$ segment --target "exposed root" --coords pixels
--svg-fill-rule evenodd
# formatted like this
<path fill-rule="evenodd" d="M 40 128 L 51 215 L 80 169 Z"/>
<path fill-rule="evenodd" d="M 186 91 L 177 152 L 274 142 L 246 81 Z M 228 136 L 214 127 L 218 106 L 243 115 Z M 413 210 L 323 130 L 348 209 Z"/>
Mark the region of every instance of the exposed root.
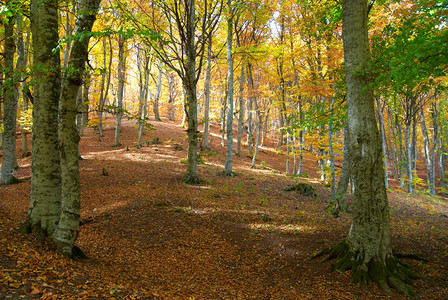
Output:
<path fill-rule="evenodd" d="M 351 250 L 346 242 L 342 242 L 338 244 L 318 251 L 312 254 L 308 259 L 312 259 L 322 257 L 321 261 L 336 259 L 336 261 L 332 266 L 333 269 L 342 273 L 348 270 L 352 270 L 352 281 L 366 287 L 374 282 L 385 292 L 390 293 L 393 289 L 412 297 L 416 297 L 416 293 L 411 289 L 412 279 L 421 278 L 411 270 L 407 264 L 401 262 L 394 256 L 389 257 L 385 263 L 374 257 L 366 262 L 363 253 L 356 253 Z"/>
<path fill-rule="evenodd" d="M 415 253 L 409 253 L 393 252 L 394 256 L 397 258 L 410 258 L 416 260 L 427 262 L 430 261 L 427 259 L 423 256 L 419 254 Z"/>
<path fill-rule="evenodd" d="M 182 181 L 186 184 L 199 184 L 203 181 L 201 180 L 195 176 L 188 175 L 184 177 Z"/>

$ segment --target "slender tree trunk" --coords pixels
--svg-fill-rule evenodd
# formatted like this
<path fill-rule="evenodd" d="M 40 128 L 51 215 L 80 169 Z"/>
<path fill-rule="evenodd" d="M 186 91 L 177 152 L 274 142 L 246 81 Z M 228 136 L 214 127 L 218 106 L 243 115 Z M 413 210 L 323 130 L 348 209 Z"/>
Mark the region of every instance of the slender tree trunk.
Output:
<path fill-rule="evenodd" d="M 227 92 L 224 97 L 221 98 L 222 107 L 221 112 L 221 146 L 224 147 L 225 145 L 226 130 L 226 126 L 227 114 L 226 115 L 227 107 Z"/>
<path fill-rule="evenodd" d="M 139 98 L 139 102 L 141 103 L 142 107 L 142 111 L 140 112 L 138 124 L 139 124 L 138 131 L 138 138 L 137 147 L 140 147 L 139 148 L 143 146 L 142 141 L 143 136 L 143 132 L 147 118 L 147 102 L 150 91 L 149 90 L 149 57 L 145 56 L 144 66 L 142 74 L 139 76 L 143 77 L 144 74 L 144 80 L 142 80 L 141 92 Z"/>
<path fill-rule="evenodd" d="M 205 150 L 210 150 L 209 142 L 210 120 L 210 90 L 211 70 L 211 66 L 212 60 L 211 62 L 212 44 L 212 35 L 209 35 L 208 43 L 207 60 L 206 64 L 205 85 L 205 96 L 204 119 L 204 125 L 203 142 L 203 146 Z"/>
<path fill-rule="evenodd" d="M 420 116 L 420 122 L 422 134 L 424 142 L 424 152 L 426 161 L 427 173 L 427 179 L 428 189 L 431 195 L 434 196 L 436 195 L 435 183 L 434 160 L 434 148 L 431 150 L 429 138 L 428 133 L 426 126 L 425 117 L 423 111 L 423 107 L 421 107 Z"/>
<path fill-rule="evenodd" d="M 413 193 L 413 182 L 412 161 L 412 155 L 411 134 L 411 118 L 407 117 L 405 123 L 405 131 L 406 159 L 407 181 L 407 192 L 409 193 Z"/>
<path fill-rule="evenodd" d="M 335 99 L 335 97 L 333 97 L 330 106 L 330 111 L 331 111 L 329 123 L 328 128 L 328 135 L 329 147 L 330 161 L 331 177 L 330 181 L 331 189 L 331 203 L 334 203 L 335 201 L 336 196 L 335 191 L 336 184 L 335 173 L 335 157 L 333 147 L 333 110 Z"/>
<path fill-rule="evenodd" d="M 251 168 L 255 168 L 259 145 L 261 132 L 262 124 L 262 117 L 260 112 L 257 106 L 257 101 L 255 98 L 254 100 L 256 108 L 256 113 L 258 121 L 257 123 L 256 142 L 255 140 L 254 155 L 253 153 Z"/>
<path fill-rule="evenodd" d="M 114 146 L 117 147 L 121 145 L 119 141 L 120 134 L 121 130 L 121 123 L 123 115 L 123 100 L 124 92 L 125 70 L 126 66 L 125 57 L 125 40 L 121 35 L 118 40 L 119 55 L 118 62 L 118 79 L 117 102 L 116 125 L 115 133 Z"/>
<path fill-rule="evenodd" d="M 253 102 L 256 101 L 253 95 L 254 91 L 255 93 L 255 88 L 253 79 L 252 74 L 252 68 L 251 64 L 247 64 L 247 77 L 250 96 L 249 94 L 248 113 L 248 129 L 247 140 L 249 156 L 252 152 L 253 138 L 253 123 L 252 119 L 253 111 Z"/>
<path fill-rule="evenodd" d="M 345 194 L 347 193 L 348 185 L 350 181 L 350 174 L 349 165 L 350 161 L 348 149 L 349 134 L 347 125 L 344 129 L 344 138 L 343 159 L 342 168 L 336 192 L 337 206 L 335 210 L 338 209 L 338 211 L 347 209 L 346 199 Z"/>
<path fill-rule="evenodd" d="M 385 187 L 387 188 L 389 187 L 388 182 L 388 165 L 386 153 L 387 153 L 386 148 L 386 138 L 385 131 L 384 118 L 383 116 L 381 103 L 379 98 L 377 98 L 376 101 L 377 105 L 378 117 L 380 132 L 382 143 L 383 158 L 385 173 Z"/>
<path fill-rule="evenodd" d="M 10 16 L 5 24 L 5 40 L 3 54 L 4 57 L 5 77 L 6 86 L 2 84 L 4 107 L 4 116 L 3 123 L 4 127 L 3 138 L 4 139 L 3 146 L 4 152 L 0 174 L 0 184 L 5 185 L 10 184 L 14 182 L 13 174 L 17 160 L 16 153 L 16 138 L 15 134 L 16 130 L 17 110 L 18 93 L 17 88 L 18 81 L 14 75 L 14 54 L 16 50 L 16 46 L 14 38 L 14 32 L 15 16 Z"/>
<path fill-rule="evenodd" d="M 241 71 L 239 85 L 239 103 L 238 122 L 237 143 L 237 149 L 236 154 L 238 157 L 242 157 L 241 151 L 242 137 L 244 122 L 244 117 L 245 113 L 244 106 L 244 94 L 243 96 L 244 88 L 244 83 L 245 79 L 244 76 L 245 72 L 244 65 L 241 65 Z"/>
<path fill-rule="evenodd" d="M 232 176 L 233 174 L 232 168 L 233 158 L 233 117 L 234 105 L 233 101 L 234 95 L 234 80 L 233 59 L 232 55 L 233 33 L 233 16 L 229 16 L 227 20 L 227 53 L 228 75 L 227 108 L 227 134 L 226 132 L 227 140 L 226 159 L 225 164 L 225 168 L 224 172 L 226 176 Z M 232 0 L 227 0 L 227 6 L 229 10 L 230 14 L 232 14 Z"/>
<path fill-rule="evenodd" d="M 26 39 L 24 42 L 23 35 L 23 22 L 22 17 L 19 13 L 17 16 L 18 39 L 17 37 L 17 59 L 16 68 L 18 72 L 25 72 L 28 62 L 28 51 L 30 43 L 30 32 L 26 32 Z M 20 125 L 21 137 L 21 146 L 22 158 L 30 155 L 28 147 L 27 131 L 24 127 L 24 123 Z M 26 76 L 21 74 L 20 76 L 22 83 L 21 82 L 22 96 L 22 115 L 27 112 L 28 108 L 28 97 L 25 91 L 27 89 Z"/>
<path fill-rule="evenodd" d="M 91 76 L 89 72 L 85 77 L 84 84 L 83 82 L 82 102 L 81 111 L 82 109 L 81 118 L 81 125 L 80 136 L 84 136 L 84 129 L 86 126 L 89 119 L 89 109 L 90 105 L 89 96 L 89 92 L 91 81 Z"/>
<path fill-rule="evenodd" d="M 99 136 L 102 137 L 104 136 L 103 131 L 103 127 L 102 120 L 103 118 L 104 106 L 107 102 L 109 88 L 110 84 L 112 68 L 113 52 L 112 43 L 111 45 L 111 40 L 109 37 L 109 61 L 108 65 L 107 78 L 106 77 L 106 70 L 103 71 L 102 76 L 101 87 L 101 91 L 100 98 L 98 106 L 98 126 Z M 104 68 L 106 68 L 106 40 L 104 37 L 103 42 L 103 58 Z"/>
<path fill-rule="evenodd" d="M 159 103 L 160 95 L 162 84 L 162 62 L 160 61 L 158 68 L 159 71 L 158 76 L 156 91 L 153 104 L 153 110 L 155 121 L 160 122 L 162 122 L 159 111 Z"/>
<path fill-rule="evenodd" d="M 61 208 L 61 175 L 58 139 L 58 106 L 61 86 L 60 75 L 60 55 L 57 47 L 59 42 L 58 29 L 58 1 L 54 0 L 47 1 L 31 0 L 30 19 L 34 52 L 33 63 L 36 71 L 35 76 L 33 117 L 32 142 L 32 166 L 30 204 L 26 221 L 22 224 L 21 231 L 25 233 L 34 232 L 41 236 L 52 236 L 58 224 Z"/>

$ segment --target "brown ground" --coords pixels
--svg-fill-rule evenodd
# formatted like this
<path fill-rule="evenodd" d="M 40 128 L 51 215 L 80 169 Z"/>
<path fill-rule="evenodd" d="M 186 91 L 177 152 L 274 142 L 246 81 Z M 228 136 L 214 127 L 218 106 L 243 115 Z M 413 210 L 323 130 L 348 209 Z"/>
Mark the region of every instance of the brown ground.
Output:
<path fill-rule="evenodd" d="M 184 129 L 166 120 L 162 123 L 154 123 L 155 131 L 146 132 L 145 141 L 150 142 L 157 136 L 161 144 L 150 144 L 140 149 L 136 149 L 136 127 L 128 120 L 123 129 L 120 148 L 113 148 L 113 127 L 108 127 L 102 139 L 93 129 L 87 129 L 81 141 L 81 152 L 84 159 L 80 163 L 82 182 L 82 224 L 77 244 L 89 256 L 88 260 L 72 261 L 61 257 L 48 242 L 41 242 L 30 236 L 21 236 L 13 230 L 25 218 L 29 200 L 30 181 L 0 188 L 0 299 L 70 299 L 367 299 L 404 299 L 400 294 L 386 295 L 376 287 L 363 288 L 350 283 L 350 273 L 340 274 L 331 270 L 331 262 L 307 261 L 307 257 L 315 251 L 343 239 L 350 227 L 350 214 L 345 214 L 337 219 L 331 217 L 324 208 L 329 192 L 316 181 L 316 165 L 314 157 L 306 157 L 305 170 L 310 178 L 293 179 L 284 174 L 284 155 L 274 155 L 273 149 L 262 149 L 256 169 L 250 169 L 250 159 L 234 157 L 235 177 L 222 176 L 225 154 L 216 130 L 212 143 L 212 152 L 204 154 L 205 164 L 199 165 L 198 174 L 204 184 L 190 186 L 182 183 L 186 165 L 180 162 L 186 157 L 187 142 Z M 412 196 L 395 191 L 389 194 L 391 210 L 392 237 L 397 252 L 421 253 L 431 262 L 405 260 L 427 279 L 414 281 L 413 287 L 422 299 L 448 299 L 448 205 L 444 198 L 432 199 L 424 195 Z M 318 198 L 309 198 L 281 190 L 296 181 L 311 183 L 318 191 Z M 15 175 L 21 178 L 30 178 L 30 158 L 19 159 L 20 168 Z"/>

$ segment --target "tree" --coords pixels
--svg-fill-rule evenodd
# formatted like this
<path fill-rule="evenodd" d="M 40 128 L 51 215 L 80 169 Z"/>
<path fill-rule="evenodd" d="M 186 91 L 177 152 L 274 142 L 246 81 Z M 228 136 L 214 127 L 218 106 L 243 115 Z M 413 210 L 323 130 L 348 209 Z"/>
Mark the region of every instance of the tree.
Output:
<path fill-rule="evenodd" d="M 350 159 L 350 172 L 354 188 L 352 211 L 352 223 L 350 231 L 346 238 L 342 243 L 322 251 L 318 255 L 327 254 L 328 259 L 337 258 L 333 268 L 341 271 L 352 270 L 352 279 L 356 282 L 364 284 L 374 281 L 385 291 L 390 291 L 391 287 L 409 295 L 416 295 L 406 283 L 411 272 L 395 258 L 392 252 L 388 201 L 385 187 L 381 140 L 376 123 L 373 92 L 369 86 L 370 80 L 368 69 L 371 61 L 368 34 L 368 11 L 369 6 L 367 0 L 344 0 L 343 5 L 343 36 L 346 80 L 348 125 L 349 135 L 348 148 Z"/>
<path fill-rule="evenodd" d="M 60 214 L 61 180 L 60 158 L 58 140 L 58 108 L 61 84 L 61 76 L 60 72 L 61 64 L 59 51 L 58 16 L 58 0 L 43 1 L 32 0 L 30 13 L 32 40 L 34 50 L 33 61 L 33 70 L 36 81 L 34 88 L 34 97 L 32 139 L 32 167 L 30 205 L 26 219 L 22 226 L 21 231 L 25 233 L 35 233 L 41 236 L 52 236 L 56 229 Z"/>
<path fill-rule="evenodd" d="M 14 37 L 14 33 L 15 15 L 11 11 L 8 18 L 7 16 L 3 21 L 5 28 L 4 60 L 5 74 L 5 80 L 2 85 L 3 89 L 4 109 L 4 126 L 3 138 L 4 156 L 2 162 L 0 174 L 0 184 L 6 185 L 14 182 L 13 172 L 17 162 L 16 151 L 16 137 L 15 137 L 17 113 L 17 104 L 18 96 L 17 85 L 18 83 L 17 76 L 14 71 L 14 55 L 16 48 Z M 9 6 L 14 5 L 13 1 L 8 1 Z M 14 10 L 14 7 L 9 7 L 8 10 Z"/>
<path fill-rule="evenodd" d="M 233 111 L 234 81 L 233 58 L 232 54 L 233 34 L 233 18 L 235 11 L 235 9 L 232 4 L 232 0 L 227 0 L 228 15 L 227 18 L 227 53 L 228 75 L 227 98 L 227 134 L 226 132 L 227 140 L 226 157 L 224 174 L 228 176 L 232 176 L 233 174 L 232 168 L 233 158 Z"/>
<path fill-rule="evenodd" d="M 74 32 L 73 43 L 67 68 L 65 67 L 61 86 L 60 58 L 58 48 L 59 41 L 58 34 L 58 1 L 41 2 L 32 0 L 31 5 L 31 27 L 33 35 L 33 44 L 35 48 L 33 62 L 37 81 L 35 87 L 33 120 L 31 198 L 29 211 L 26 219 L 20 228 L 23 233 L 33 232 L 43 237 L 49 236 L 63 254 L 70 257 L 84 255 L 73 245 L 77 237 L 80 218 L 80 188 L 78 159 L 78 150 L 79 134 L 76 126 L 77 106 L 77 95 L 82 84 L 87 56 L 91 29 L 95 20 L 100 0 L 83 0 L 79 3 L 77 19 Z M 61 122 L 58 131 L 58 109 L 59 99 L 61 98 L 60 117 Z"/>
<path fill-rule="evenodd" d="M 77 102 L 77 95 L 81 87 L 86 63 L 88 55 L 88 49 L 90 37 L 89 35 L 96 19 L 96 14 L 99 8 L 100 0 L 80 0 L 78 10 L 78 16 L 75 24 L 74 33 L 75 40 L 73 42 L 67 69 L 64 70 L 61 91 L 59 117 L 60 115 L 59 133 L 59 148 L 61 160 L 61 167 L 62 189 L 60 204 L 61 209 L 56 231 L 53 236 L 53 238 L 59 250 L 65 255 L 69 257 L 80 255 L 73 247 L 77 237 L 80 218 L 81 196 L 81 192 L 78 160 L 79 162 L 78 145 L 80 139 L 76 123 L 77 115 L 83 112 L 77 110 L 82 107 Z"/>
<path fill-rule="evenodd" d="M 161 61 L 179 75 L 182 81 L 183 89 L 185 93 L 185 111 L 188 125 L 187 130 L 188 143 L 187 168 L 183 181 L 187 183 L 199 183 L 200 181 L 197 175 L 197 148 L 198 144 L 197 97 L 196 91 L 202 68 L 205 50 L 207 42 L 218 22 L 222 7 L 222 0 L 212 1 L 202 1 L 196 6 L 195 0 L 184 0 L 180 1 L 152 1 L 154 7 L 152 15 L 146 14 L 149 19 L 149 24 L 144 24 L 134 17 L 130 16 L 136 27 L 145 32 L 142 39 L 152 47 Z M 163 22 L 161 17 L 156 15 L 156 10 L 161 12 L 165 18 Z M 149 32 L 156 32 L 156 35 L 147 33 Z"/>

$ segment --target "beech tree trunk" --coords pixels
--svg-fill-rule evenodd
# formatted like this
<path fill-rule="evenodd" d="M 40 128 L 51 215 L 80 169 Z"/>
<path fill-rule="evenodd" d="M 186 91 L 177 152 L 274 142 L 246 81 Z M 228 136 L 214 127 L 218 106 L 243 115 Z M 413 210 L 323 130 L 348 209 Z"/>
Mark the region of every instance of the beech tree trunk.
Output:
<path fill-rule="evenodd" d="M 244 73 L 244 65 L 241 66 L 241 71 L 239 83 L 239 104 L 238 121 L 237 142 L 237 149 L 236 154 L 239 158 L 243 155 L 241 153 L 242 135 L 244 123 L 244 117 L 245 113 L 244 106 L 244 98 L 243 94 L 244 88 L 244 80 L 245 82 Z"/>
<path fill-rule="evenodd" d="M 348 149 L 350 157 L 350 171 L 354 189 L 352 211 L 352 224 L 349 232 L 344 242 L 325 251 L 329 258 L 339 258 L 332 268 L 342 271 L 351 270 L 353 281 L 365 284 L 375 280 L 381 288 L 387 291 L 392 287 L 410 295 L 416 295 L 404 281 L 408 279 L 403 271 L 404 267 L 393 256 L 390 235 L 389 208 L 384 179 L 381 141 L 376 122 L 373 92 L 369 87 L 370 75 L 366 70 L 370 61 L 370 54 L 368 34 L 368 0 L 343 0 L 343 40 L 346 71 L 347 105 L 348 128 L 350 136 L 348 143 Z"/>
<path fill-rule="evenodd" d="M 204 126 L 203 141 L 203 145 L 204 149 L 208 150 L 210 149 L 209 142 L 210 120 L 210 91 L 211 69 L 211 64 L 212 42 L 212 35 L 209 35 L 208 43 L 207 60 L 206 64 L 205 85 L 205 96 L 204 119 Z"/>
<path fill-rule="evenodd" d="M 31 0 L 31 7 L 30 14 L 33 48 L 34 48 L 33 63 L 36 71 L 35 76 L 33 117 L 32 140 L 32 167 L 30 205 L 26 220 L 22 226 L 21 231 L 25 233 L 34 232 L 42 236 L 52 236 L 56 229 L 61 209 L 61 175 L 58 139 L 58 107 L 61 87 L 60 70 L 61 63 L 58 48 L 59 39 L 58 32 L 58 0 L 45 1 Z"/>
<path fill-rule="evenodd" d="M 118 79 L 117 102 L 116 125 L 115 133 L 114 146 L 117 147 L 121 145 L 119 141 L 120 134 L 121 130 L 121 122 L 123 115 L 123 100 L 124 92 L 125 70 L 126 66 L 125 57 L 125 40 L 121 35 L 118 40 L 119 55 L 118 62 Z"/>
<path fill-rule="evenodd" d="M 18 82 L 17 78 L 14 74 L 14 55 L 16 48 L 14 37 L 14 32 L 15 16 L 10 16 L 5 24 L 5 40 L 3 53 L 4 59 L 4 66 L 6 70 L 5 75 L 5 81 L 2 86 L 3 91 L 4 111 L 3 110 L 4 116 L 3 123 L 4 127 L 3 138 L 3 157 L 0 174 L 0 184 L 5 185 L 10 184 L 14 182 L 13 172 L 17 164 L 16 149 L 16 138 L 15 134 L 16 128 L 18 94 L 17 87 Z"/>
<path fill-rule="evenodd" d="M 61 101 L 59 135 L 59 146 L 61 161 L 62 189 L 61 200 L 61 211 L 56 230 L 53 236 L 53 238 L 58 248 L 65 256 L 72 257 L 74 244 L 77 238 L 80 219 L 81 189 L 80 185 L 78 144 L 80 139 L 76 124 L 76 119 L 78 111 L 77 99 L 77 95 L 81 88 L 86 63 L 88 56 L 88 49 L 90 37 L 86 34 L 90 32 L 96 19 L 96 14 L 99 8 L 100 0 L 81 0 L 78 9 L 78 17 L 75 24 L 74 36 L 83 36 L 83 38 L 74 39 L 67 68 L 71 71 L 63 74 L 61 93 Z"/>
<path fill-rule="evenodd" d="M 162 62 L 160 62 L 158 68 L 159 71 L 158 76 L 156 91 L 153 104 L 153 110 L 155 121 L 160 122 L 162 122 L 159 112 L 159 103 L 160 95 L 162 84 Z"/>
<path fill-rule="evenodd" d="M 226 134 L 227 138 L 226 159 L 225 164 L 225 168 L 224 172 L 226 176 L 232 176 L 233 174 L 232 168 L 233 158 L 233 109 L 234 80 L 233 59 L 232 54 L 233 32 L 233 23 L 232 0 L 227 0 L 227 6 L 229 10 L 230 15 L 227 20 L 227 53 L 228 75 L 227 107 L 227 132 Z"/>
<path fill-rule="evenodd" d="M 424 142 L 424 150 L 426 162 L 427 174 L 427 179 L 428 189 L 431 195 L 434 196 L 436 195 L 435 182 L 434 155 L 434 148 L 430 147 L 430 143 L 428 133 L 426 126 L 425 117 L 423 111 L 423 107 L 421 107 L 420 116 L 420 121 L 422 134 Z"/>
<path fill-rule="evenodd" d="M 385 175 L 385 187 L 387 188 L 389 187 L 388 182 L 388 165 L 386 153 L 386 138 L 385 131 L 384 118 L 383 116 L 381 103 L 379 98 L 377 98 L 376 101 L 377 105 L 378 117 L 380 132 L 382 142 L 383 160 L 385 172 L 384 177 Z"/>
<path fill-rule="evenodd" d="M 113 55 L 113 51 L 111 41 L 109 37 L 109 60 L 107 74 L 107 80 L 106 77 L 106 70 L 103 70 L 101 82 L 101 87 L 99 103 L 98 108 L 98 126 L 99 136 L 102 137 L 104 136 L 103 131 L 103 125 L 102 123 L 104 108 L 108 95 L 111 77 Z M 104 68 L 106 68 L 106 40 L 104 37 L 103 42 L 103 60 Z"/>

